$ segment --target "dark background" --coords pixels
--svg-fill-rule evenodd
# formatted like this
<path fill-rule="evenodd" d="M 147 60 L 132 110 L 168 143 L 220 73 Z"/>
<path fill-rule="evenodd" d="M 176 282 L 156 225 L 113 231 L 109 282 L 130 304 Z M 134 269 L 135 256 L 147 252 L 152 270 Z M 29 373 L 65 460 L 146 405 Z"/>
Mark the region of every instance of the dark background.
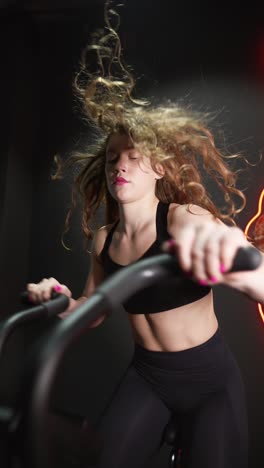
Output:
<path fill-rule="evenodd" d="M 45 277 L 53 276 L 70 287 L 75 298 L 81 293 L 89 267 L 89 257 L 84 250 L 78 213 L 74 218 L 68 240 L 72 250 L 67 252 L 61 245 L 61 234 L 70 199 L 71 177 L 59 182 L 52 182 L 50 178 L 53 157 L 56 152 L 66 153 L 89 133 L 82 122 L 72 92 L 72 81 L 82 49 L 89 39 L 91 32 L 103 25 L 103 1 L 66 0 L 62 1 L 40 1 L 1 2 L 0 57 L 1 68 L 0 81 L 1 122 L 0 157 L 0 194 L 1 314 L 3 318 L 19 309 L 19 296 L 28 281 L 36 282 Z M 264 24 L 263 7 L 250 4 L 236 6 L 231 4 L 146 0 L 127 0 L 124 7 L 119 9 L 122 18 L 120 31 L 126 62 L 132 65 L 138 78 L 138 94 L 156 99 L 170 98 L 192 104 L 193 108 L 217 112 L 216 127 L 221 133 L 229 150 L 243 152 L 251 163 L 256 163 L 264 147 Z M 128 363 L 133 351 L 133 342 L 126 316 L 121 309 L 99 328 L 91 331 L 72 352 L 64 366 L 57 384 L 55 399 L 58 405 L 78 414 L 88 413 L 91 420 L 96 420 Z M 264 345 L 264 324 L 253 302 L 232 290 L 217 285 L 215 289 L 215 305 L 219 322 L 242 370 L 246 386 L 250 429 L 250 468 L 262 468 L 262 438 L 264 375 L 262 360 Z M 247 197 L 247 206 L 236 220 L 243 230 L 248 220 L 256 211 L 258 198 L 264 185 L 264 165 L 263 161 L 242 176 L 240 185 Z M 156 467 L 166 466 L 167 452 L 165 448 L 154 462 Z M 15 350 L 22 344 L 18 339 Z"/>

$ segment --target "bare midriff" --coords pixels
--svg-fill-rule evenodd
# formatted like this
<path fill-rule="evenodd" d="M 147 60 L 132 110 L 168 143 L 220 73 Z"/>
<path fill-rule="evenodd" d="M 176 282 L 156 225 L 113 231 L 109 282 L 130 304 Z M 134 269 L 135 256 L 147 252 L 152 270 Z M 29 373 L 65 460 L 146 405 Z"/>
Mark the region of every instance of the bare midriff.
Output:
<path fill-rule="evenodd" d="M 199 345 L 210 339 L 216 333 L 218 326 L 218 321 L 214 311 L 213 292 L 211 291 L 208 295 L 192 303 L 166 311 L 153 314 L 133 314 L 129 313 L 128 317 L 132 328 L 132 332 L 136 343 L 147 349 L 155 351 L 179 351 L 191 348 Z"/>
<path fill-rule="evenodd" d="M 128 313 L 128 317 L 131 325 L 135 342 L 147 349 L 155 351 L 179 351 L 191 348 L 199 345 L 210 339 L 215 333 L 218 327 L 218 323 L 214 308 L 213 291 L 211 290 L 209 294 L 198 300 L 182 306 L 162 312 L 150 314 L 138 314 L 135 309 L 135 313 Z M 132 240 L 115 230 L 109 250 L 109 257 L 117 264 L 124 266 L 138 260 L 154 241 L 157 237 L 155 220 L 153 220 L 146 230 L 141 232 Z M 170 208 L 176 205 L 171 204 Z"/>

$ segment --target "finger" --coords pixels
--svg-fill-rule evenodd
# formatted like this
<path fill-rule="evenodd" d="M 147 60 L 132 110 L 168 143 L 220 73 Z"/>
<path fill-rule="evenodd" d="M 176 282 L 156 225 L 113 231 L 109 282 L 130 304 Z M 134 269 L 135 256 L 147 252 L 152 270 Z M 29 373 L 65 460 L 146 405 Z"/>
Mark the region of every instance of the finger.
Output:
<path fill-rule="evenodd" d="M 27 286 L 27 290 L 29 294 L 29 296 L 32 302 L 39 303 L 44 302 L 50 299 L 52 290 L 54 285 L 58 284 L 58 281 L 54 278 L 43 278 L 40 282 L 36 284 L 34 283 L 29 283 Z"/>
<path fill-rule="evenodd" d="M 28 283 L 26 287 L 26 290 L 28 294 L 28 299 L 29 301 L 34 303 L 38 302 L 37 288 L 37 284 L 33 283 Z"/>
<path fill-rule="evenodd" d="M 28 292 L 27 299 L 30 302 L 34 303 L 34 304 L 38 302 L 38 298 L 37 298 L 36 294 L 32 293 L 33 292 Z"/>
<path fill-rule="evenodd" d="M 228 271 L 232 268 L 235 256 L 237 252 L 238 248 L 250 245 L 246 239 L 243 231 L 237 227 L 231 226 L 228 231 L 223 237 L 221 244 L 221 250 L 220 255 L 221 263 L 223 270 Z"/>
<path fill-rule="evenodd" d="M 40 284 L 44 284 L 48 281 L 50 281 L 46 278 L 44 278 L 38 283 Z"/>
<path fill-rule="evenodd" d="M 52 291 L 56 288 L 60 289 L 60 283 L 54 278 L 52 277 L 48 279 L 44 279 L 42 283 L 41 293 L 42 301 L 46 301 L 51 299 Z"/>
<path fill-rule="evenodd" d="M 43 302 L 47 301 L 51 299 L 52 289 L 53 291 L 53 286 L 49 286 L 48 288 L 42 289 L 41 293 L 41 297 L 42 301 Z"/>
<path fill-rule="evenodd" d="M 191 252 L 193 244 L 195 237 L 195 229 L 192 227 L 187 227 L 181 230 L 177 233 L 177 237 L 174 240 L 174 252 L 178 259 L 180 266 L 184 272 L 189 272 L 192 268 L 192 263 Z"/>
<path fill-rule="evenodd" d="M 216 252 L 217 248 L 215 244 L 215 249 L 213 252 L 210 248 L 208 253 L 207 250 L 207 245 L 210 239 L 212 239 L 214 235 L 215 227 L 209 226 L 200 226 L 196 231 L 196 235 L 192 245 L 192 248 L 190 253 L 191 257 L 193 277 L 199 282 L 205 282 L 208 278 L 208 273 L 207 266 L 208 262 L 210 262 L 212 257 Z M 206 256 L 209 254 L 210 258 L 209 260 L 206 260 Z"/>
<path fill-rule="evenodd" d="M 52 293 L 54 291 L 64 294 L 67 290 L 68 289 L 67 286 L 61 284 L 54 278 L 49 278 L 48 283 L 45 284 L 45 288 L 42 291 L 42 299 L 45 301 L 47 301 L 51 299 Z"/>
<path fill-rule="evenodd" d="M 207 278 L 209 282 L 214 283 L 221 281 L 222 277 L 221 267 L 222 265 L 221 252 L 221 248 L 223 237 L 223 230 L 218 230 L 213 232 L 209 237 L 205 245 L 205 259 L 204 257 L 205 265 L 205 270 Z"/>
<path fill-rule="evenodd" d="M 45 293 L 47 289 L 48 280 L 47 278 L 43 278 L 37 285 L 37 286 L 35 290 L 35 294 L 37 295 L 37 299 L 39 303 L 43 302 L 48 299 L 47 295 Z"/>
<path fill-rule="evenodd" d="M 57 285 L 54 289 L 57 291 L 55 292 L 60 292 L 60 293 L 65 295 L 69 297 L 72 297 L 72 293 L 67 286 L 63 284 L 61 284 Z"/>

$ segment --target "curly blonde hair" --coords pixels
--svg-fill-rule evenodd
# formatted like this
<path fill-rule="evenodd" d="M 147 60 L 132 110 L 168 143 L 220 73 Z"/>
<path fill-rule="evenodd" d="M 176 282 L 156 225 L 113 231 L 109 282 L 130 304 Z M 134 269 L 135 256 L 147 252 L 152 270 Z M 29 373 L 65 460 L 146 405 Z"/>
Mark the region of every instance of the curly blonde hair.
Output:
<path fill-rule="evenodd" d="M 159 163 L 164 167 L 165 175 L 156 183 L 156 197 L 164 203 L 197 204 L 211 212 L 214 216 L 236 226 L 234 217 L 245 208 L 246 198 L 242 191 L 235 187 L 239 170 L 233 172 L 225 160 L 243 157 L 239 154 L 226 154 L 217 147 L 212 133 L 208 127 L 210 114 L 197 112 L 170 102 L 165 105 L 154 105 L 144 100 L 138 100 L 133 97 L 135 82 L 132 73 L 122 60 L 122 49 L 118 33 L 119 17 L 110 7 L 108 0 L 105 5 L 105 16 L 106 30 L 97 32 L 83 52 L 79 70 L 74 81 L 74 88 L 83 108 L 85 118 L 97 133 L 97 142 L 89 146 L 85 152 L 75 152 L 66 162 L 66 166 L 77 165 L 81 168 L 75 180 L 72 195 L 72 203 L 66 219 L 67 228 L 76 202 L 77 193 L 81 197 L 83 205 L 82 218 L 83 231 L 88 239 L 92 237 L 92 230 L 89 223 L 101 204 L 105 202 L 106 225 L 118 219 L 118 204 L 108 192 L 105 177 L 105 156 L 108 139 L 114 133 L 124 133 L 130 137 L 135 147 L 143 154 L 149 157 L 153 168 Z M 217 185 L 225 200 L 225 206 L 222 210 L 216 206 L 206 188 L 207 179 L 213 180 Z M 97 68 L 91 72 L 87 64 L 92 63 L 91 54 L 95 54 L 95 64 Z M 60 177 L 65 166 L 59 165 L 55 178 Z M 233 196 L 240 198 L 241 206 L 236 208 Z M 116 18 L 116 25 L 112 24 Z"/>

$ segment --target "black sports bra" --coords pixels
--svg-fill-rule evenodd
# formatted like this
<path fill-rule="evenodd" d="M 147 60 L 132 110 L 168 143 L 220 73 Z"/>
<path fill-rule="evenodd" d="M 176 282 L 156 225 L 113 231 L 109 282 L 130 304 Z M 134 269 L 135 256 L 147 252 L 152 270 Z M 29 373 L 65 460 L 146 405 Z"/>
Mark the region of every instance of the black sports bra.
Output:
<path fill-rule="evenodd" d="M 172 309 L 195 301 L 210 293 L 211 287 L 206 286 L 202 286 L 185 277 L 183 278 L 173 278 L 162 281 L 141 291 L 125 302 L 123 305 L 126 311 L 132 314 L 145 314 L 156 313 Z M 167 216 L 169 205 L 159 202 L 157 207 L 156 218 L 156 227 L 157 235 L 156 239 L 149 248 L 137 261 L 150 256 L 161 254 L 160 245 L 171 237 L 167 231 Z M 109 255 L 108 251 L 111 243 L 114 231 L 119 221 L 117 221 L 108 233 L 103 249 L 100 255 L 101 262 L 105 273 L 105 278 L 121 269 L 127 267 L 118 264 L 113 261 Z"/>

